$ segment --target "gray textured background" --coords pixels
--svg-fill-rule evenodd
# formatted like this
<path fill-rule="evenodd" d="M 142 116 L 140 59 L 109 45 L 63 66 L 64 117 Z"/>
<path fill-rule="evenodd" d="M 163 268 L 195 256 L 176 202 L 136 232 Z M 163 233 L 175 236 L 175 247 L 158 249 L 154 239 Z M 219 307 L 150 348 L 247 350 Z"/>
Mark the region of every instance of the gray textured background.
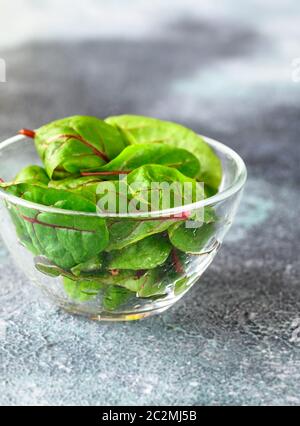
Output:
<path fill-rule="evenodd" d="M 214 1 L 100 1 L 87 0 L 83 2 L 18 1 L 20 14 L 15 17 L 13 3 L 0 0 L 0 55 L 7 63 L 7 83 L 0 83 L 0 121 L 1 141 L 23 127 L 34 127 L 55 118 L 79 113 L 103 116 L 118 113 L 138 113 L 179 121 L 206 135 L 220 139 L 238 151 L 245 159 L 249 169 L 249 180 L 238 218 L 219 255 L 201 280 L 177 306 L 162 315 L 139 323 L 117 324 L 98 324 L 67 315 L 46 303 L 14 266 L 4 247 L 0 244 L 0 405 L 189 404 L 271 404 L 300 405 L 300 343 L 299 182 L 300 84 L 291 62 L 300 56 L 299 1 L 245 1 L 239 11 L 234 0 Z"/>

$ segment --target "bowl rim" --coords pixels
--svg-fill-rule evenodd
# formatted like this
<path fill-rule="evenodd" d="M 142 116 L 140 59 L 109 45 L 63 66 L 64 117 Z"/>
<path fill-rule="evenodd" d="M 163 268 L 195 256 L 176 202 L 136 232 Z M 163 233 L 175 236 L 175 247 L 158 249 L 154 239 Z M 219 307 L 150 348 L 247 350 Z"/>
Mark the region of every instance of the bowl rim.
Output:
<path fill-rule="evenodd" d="M 0 187 L 0 197 L 9 202 L 15 205 L 35 209 L 45 213 L 66 214 L 66 215 L 85 216 L 108 218 L 139 219 L 148 218 L 161 218 L 179 215 L 185 212 L 197 210 L 208 206 L 216 204 L 229 198 L 239 192 L 245 185 L 247 178 L 247 169 L 244 161 L 236 151 L 224 144 L 216 140 L 203 135 L 199 135 L 213 149 L 221 152 L 231 158 L 235 163 L 237 167 L 235 178 L 230 186 L 214 195 L 205 199 L 191 204 L 153 212 L 133 213 L 124 213 L 120 214 L 116 213 L 91 212 L 87 212 L 72 210 L 66 210 L 47 206 L 22 199 L 6 192 Z M 0 143 L 0 152 L 17 142 L 28 138 L 22 135 L 16 135 Z"/>

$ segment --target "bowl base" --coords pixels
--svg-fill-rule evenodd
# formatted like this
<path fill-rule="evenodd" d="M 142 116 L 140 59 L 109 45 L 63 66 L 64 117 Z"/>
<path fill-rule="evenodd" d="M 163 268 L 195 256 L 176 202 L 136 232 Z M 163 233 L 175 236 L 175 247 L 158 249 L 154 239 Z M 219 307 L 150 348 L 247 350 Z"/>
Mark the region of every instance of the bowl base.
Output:
<path fill-rule="evenodd" d="M 149 310 L 142 312 L 129 313 L 115 312 L 117 313 L 109 312 L 104 312 L 101 314 L 89 314 L 89 313 L 70 308 L 70 306 L 60 306 L 61 309 L 69 313 L 69 314 L 86 317 L 88 319 L 93 321 L 104 322 L 119 322 L 136 321 L 144 319 L 163 313 L 175 304 L 175 302 L 162 307 Z"/>

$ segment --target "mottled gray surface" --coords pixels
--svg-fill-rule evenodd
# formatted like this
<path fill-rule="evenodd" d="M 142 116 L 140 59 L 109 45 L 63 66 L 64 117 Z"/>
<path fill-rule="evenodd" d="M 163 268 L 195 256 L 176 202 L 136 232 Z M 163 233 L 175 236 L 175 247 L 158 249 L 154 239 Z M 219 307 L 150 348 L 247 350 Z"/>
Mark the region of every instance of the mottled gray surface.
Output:
<path fill-rule="evenodd" d="M 299 183 L 300 83 L 293 82 L 291 61 L 300 54 L 295 16 L 300 10 L 297 1 L 257 2 L 246 2 L 242 12 L 234 11 L 233 1 L 226 0 L 230 14 L 219 17 L 218 8 L 204 8 L 203 16 L 199 5 L 195 14 L 189 5 L 187 14 L 176 13 L 177 2 L 170 16 L 159 22 L 157 31 L 138 37 L 109 37 L 94 40 L 32 43 L 3 50 L 2 56 L 7 62 L 7 84 L 0 84 L 0 127 L 2 140 L 23 126 L 35 127 L 54 118 L 79 113 L 103 116 L 115 113 L 139 113 L 180 121 L 209 136 L 219 138 L 240 152 L 249 167 L 249 180 L 237 221 L 220 253 L 203 278 L 177 306 L 160 316 L 137 323 L 119 324 L 99 324 L 68 315 L 47 304 L 13 265 L 4 248 L 0 246 L 0 405 L 139 404 L 271 404 L 300 405 L 300 342 Z"/>

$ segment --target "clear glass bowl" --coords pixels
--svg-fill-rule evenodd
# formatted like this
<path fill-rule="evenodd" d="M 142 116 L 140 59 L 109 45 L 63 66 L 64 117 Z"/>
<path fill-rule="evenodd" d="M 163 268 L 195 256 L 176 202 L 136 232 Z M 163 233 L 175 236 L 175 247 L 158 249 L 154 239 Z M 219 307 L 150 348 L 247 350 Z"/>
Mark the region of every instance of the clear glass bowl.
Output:
<path fill-rule="evenodd" d="M 32 203 L 15 197 L 0 189 L 0 231 L 13 259 L 31 281 L 41 289 L 44 294 L 58 305 L 70 313 L 84 315 L 92 319 L 114 321 L 141 319 L 164 311 L 173 305 L 196 283 L 200 287 L 199 279 L 215 257 L 225 236 L 232 224 L 247 177 L 247 172 L 244 162 L 233 150 L 222 144 L 209 138 L 204 139 L 212 147 L 221 160 L 223 168 L 223 177 L 219 192 L 216 195 L 183 208 L 164 211 L 162 215 L 167 217 L 187 210 L 193 213 L 207 207 L 214 210 L 217 220 L 204 241 L 200 251 L 196 253 L 173 252 L 163 266 L 150 271 L 116 271 L 87 273 L 87 279 L 79 281 L 75 271 L 65 271 L 60 274 L 59 268 L 55 267 L 43 254 L 43 250 L 39 253 L 32 253 L 30 242 L 26 241 L 16 213 L 21 210 L 30 211 L 30 215 L 45 213 L 48 218 L 66 216 L 71 218 L 84 216 L 88 218 L 98 216 L 94 214 L 55 209 Z M 10 180 L 24 167 L 31 164 L 40 164 L 33 142 L 23 136 L 16 136 L 0 144 L 0 177 L 6 181 Z M 108 220 L 141 222 L 146 219 L 141 213 L 112 218 Z M 151 220 L 164 220 L 157 213 L 151 213 Z"/>

